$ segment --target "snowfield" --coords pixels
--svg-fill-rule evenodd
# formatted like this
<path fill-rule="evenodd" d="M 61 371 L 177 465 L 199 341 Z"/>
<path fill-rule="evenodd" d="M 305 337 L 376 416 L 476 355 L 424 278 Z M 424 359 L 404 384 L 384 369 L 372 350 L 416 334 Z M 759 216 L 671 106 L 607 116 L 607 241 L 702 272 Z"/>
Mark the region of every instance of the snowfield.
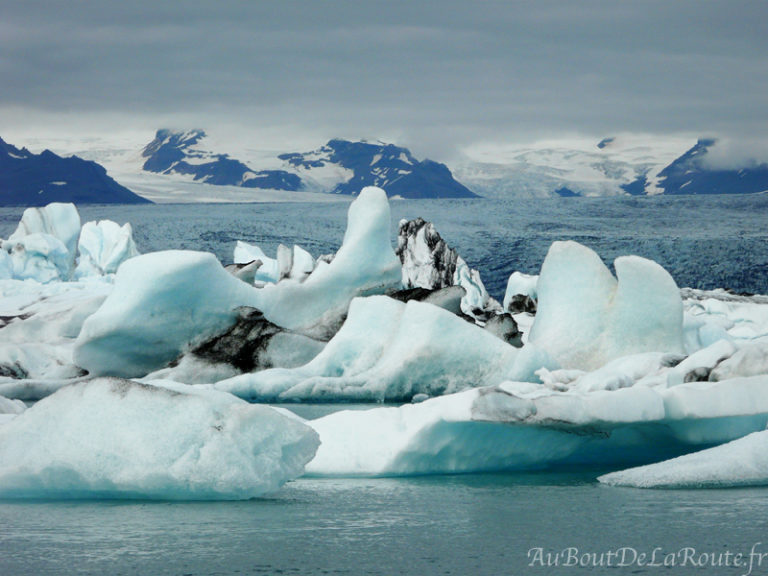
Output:
<path fill-rule="evenodd" d="M 487 295 L 480 275 L 440 238 L 435 225 L 417 219 L 400 221 L 394 247 L 389 203 L 383 190 L 369 186 L 350 204 L 346 234 L 335 254 L 313 254 L 300 246 L 279 246 L 275 255 L 242 241 L 235 244 L 234 264 L 225 268 L 213 254 L 180 249 L 138 255 L 130 226 L 107 221 L 81 223 L 76 207 L 62 204 L 27 210 L 0 252 L 0 497 L 230 499 L 258 497 L 299 476 L 381 476 L 596 466 L 617 470 L 600 478 L 605 484 L 647 487 L 768 484 L 768 467 L 762 455 L 768 419 L 768 297 L 679 288 L 670 274 L 655 262 L 629 254 L 616 259 L 613 274 L 594 251 L 574 242 L 553 242 L 538 275 L 511 274 L 502 304 Z M 368 410 L 341 410 L 311 421 L 254 402 L 371 402 Z"/>

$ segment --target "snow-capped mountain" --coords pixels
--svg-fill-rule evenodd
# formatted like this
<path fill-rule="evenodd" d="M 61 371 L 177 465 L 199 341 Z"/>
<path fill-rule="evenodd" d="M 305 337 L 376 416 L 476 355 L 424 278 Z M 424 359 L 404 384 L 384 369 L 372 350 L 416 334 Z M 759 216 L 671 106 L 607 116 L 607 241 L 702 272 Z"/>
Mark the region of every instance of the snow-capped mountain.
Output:
<path fill-rule="evenodd" d="M 659 173 L 659 180 L 665 194 L 738 194 L 768 191 L 768 164 L 764 163 L 746 166 L 736 169 L 719 168 L 708 160 L 708 155 L 713 147 L 717 145 L 717 141 L 713 139 L 700 139 L 693 147 Z"/>
<path fill-rule="evenodd" d="M 408 149 L 385 143 L 353 142 L 334 138 L 319 149 L 310 152 L 279 154 L 272 162 L 279 162 L 282 169 L 259 169 L 210 148 L 211 143 L 203 130 L 179 132 L 164 129 L 158 131 L 154 140 L 142 150 L 143 170 L 159 174 L 191 176 L 193 180 L 208 184 L 290 191 L 302 190 L 355 196 L 365 186 L 373 185 L 382 187 L 390 197 L 415 198 L 439 198 L 476 197 L 474 193 L 455 180 L 446 165 L 429 160 L 417 161 Z"/>
<path fill-rule="evenodd" d="M 157 130 L 155 139 L 143 149 L 142 156 L 146 159 L 143 165 L 145 171 L 163 174 L 191 175 L 194 180 L 214 185 L 228 185 L 255 188 L 294 191 L 301 189 L 301 179 L 295 174 L 282 170 L 255 170 L 238 160 L 230 158 L 228 154 L 216 153 L 206 149 L 200 144 L 207 134 L 202 130 L 197 129 L 184 132 L 176 132 L 165 129 Z"/>
<path fill-rule="evenodd" d="M 61 157 L 47 149 L 37 155 L 24 148 L 20 149 L 0 139 L 0 205 L 42 206 L 54 202 L 121 204 L 144 203 L 150 202 L 113 180 L 102 166 L 92 161 L 88 161 L 76 156 Z"/>
<path fill-rule="evenodd" d="M 735 169 L 718 169 L 708 162 L 707 155 L 717 144 L 715 139 L 649 138 L 634 136 L 607 137 L 599 142 L 581 140 L 547 142 L 526 146 L 477 147 L 466 151 L 465 157 L 452 167 L 457 177 L 479 193 L 488 196 L 593 196 L 624 195 L 752 193 L 768 190 L 768 165 L 762 164 Z"/>
<path fill-rule="evenodd" d="M 312 152 L 283 154 L 278 157 L 299 173 L 309 187 L 337 194 L 356 195 L 364 186 L 377 186 L 383 188 L 390 197 L 413 198 L 470 198 L 478 196 L 455 179 L 446 165 L 427 159 L 419 161 L 405 148 L 380 142 L 355 142 L 339 139 L 332 139 L 326 145 Z"/>

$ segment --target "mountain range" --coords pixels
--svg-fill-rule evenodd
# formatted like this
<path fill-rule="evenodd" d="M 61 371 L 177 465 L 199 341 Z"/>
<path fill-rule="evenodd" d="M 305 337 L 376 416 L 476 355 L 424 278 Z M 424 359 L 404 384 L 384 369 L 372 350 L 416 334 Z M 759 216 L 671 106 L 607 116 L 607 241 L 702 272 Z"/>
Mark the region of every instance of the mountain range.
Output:
<path fill-rule="evenodd" d="M 304 153 L 284 153 L 276 157 L 284 163 L 284 169 L 257 169 L 249 167 L 242 161 L 205 147 L 206 133 L 200 129 L 178 132 L 162 129 L 142 151 L 143 170 L 160 174 L 190 176 L 195 180 L 207 184 L 290 191 L 302 190 L 355 196 L 364 186 L 378 186 L 384 189 L 390 197 L 413 198 L 471 198 L 477 195 L 455 180 L 446 165 L 426 159 L 422 161 L 417 160 L 408 149 L 391 144 L 362 142 L 333 139 L 319 149 Z"/>
<path fill-rule="evenodd" d="M 768 190 L 768 163 L 747 162 L 738 167 L 724 167 L 713 161 L 719 141 L 712 139 L 611 137 L 598 141 L 553 141 L 524 146 L 491 146 L 471 148 L 448 166 L 428 159 L 418 161 L 408 149 L 391 143 L 334 139 L 310 152 L 267 152 L 244 147 L 233 153 L 230 141 L 212 139 L 202 130 L 175 131 L 162 128 L 148 144 L 131 149 L 95 148 L 77 149 L 77 155 L 62 157 L 46 149 L 38 155 L 0 140 L 0 204 L 37 206 L 60 200 L 78 203 L 127 203 L 148 202 L 145 197 L 161 202 L 278 201 L 324 200 L 336 196 L 354 196 L 367 185 L 381 186 L 392 198 L 445 198 L 640 195 L 725 194 L 759 193 Z M 94 159 L 104 163 L 114 179 Z"/>
<path fill-rule="evenodd" d="M 149 203 L 150 201 L 134 193 L 111 178 L 103 167 L 95 162 L 85 160 L 76 156 L 61 157 L 47 149 L 37 155 L 24 148 L 20 149 L 0 139 L 0 205 L 42 206 L 54 202 L 65 202 L 107 204 L 120 204 Z"/>

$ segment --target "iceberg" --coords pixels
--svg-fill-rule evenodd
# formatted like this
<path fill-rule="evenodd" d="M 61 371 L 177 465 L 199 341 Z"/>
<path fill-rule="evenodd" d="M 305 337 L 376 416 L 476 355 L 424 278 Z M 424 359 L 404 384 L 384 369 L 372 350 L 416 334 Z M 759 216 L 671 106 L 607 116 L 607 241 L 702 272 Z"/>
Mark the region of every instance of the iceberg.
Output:
<path fill-rule="evenodd" d="M 139 377 L 165 366 L 195 344 L 227 329 L 235 323 L 239 306 L 257 306 L 257 290 L 229 274 L 212 254 L 188 251 L 164 251 L 139 256 L 126 261 L 117 272 L 113 289 L 100 308 L 85 321 L 75 344 L 74 362 L 93 375 Z"/>
<path fill-rule="evenodd" d="M 13 278 L 23 280 L 34 280 L 41 283 L 76 280 L 86 277 L 100 277 L 114 273 L 123 261 L 138 255 L 130 224 L 120 226 L 113 221 L 88 222 L 81 227 L 79 213 L 73 204 L 53 203 L 41 208 L 30 208 L 25 210 L 15 232 L 2 245 L 3 250 L 0 254 L 0 278 Z"/>
<path fill-rule="evenodd" d="M 314 460 L 307 467 L 307 474 L 323 476 L 398 476 L 402 475 L 534 470 L 566 466 L 637 464 L 657 461 L 732 440 L 765 428 L 768 419 L 768 397 L 765 393 L 766 376 L 719 383 L 688 383 L 667 390 L 642 386 L 586 392 L 576 390 L 556 391 L 532 383 L 508 382 L 435 398 L 416 404 L 359 411 L 342 411 L 308 422 L 320 435 L 321 445 Z"/>
<path fill-rule="evenodd" d="M 572 241 L 553 243 L 544 261 L 537 284 L 538 302 L 537 313 L 527 340 L 543 349 L 564 368 L 595 369 L 609 361 L 625 355 L 647 352 L 683 353 L 683 307 L 680 292 L 671 276 L 660 266 L 654 262 L 636 256 L 620 257 L 614 263 L 618 278 L 614 278 L 597 254 L 588 248 Z"/>
<path fill-rule="evenodd" d="M 538 275 L 530 275 L 515 271 L 510 276 L 508 280 L 503 301 L 502 307 L 505 312 L 517 313 L 526 312 L 535 314 L 536 310 L 536 302 L 538 298 L 537 287 L 538 279 Z"/>
<path fill-rule="evenodd" d="M 111 290 L 111 284 L 99 282 L 57 282 L 42 284 L 36 282 L 7 279 L 0 281 L 0 395 L 9 395 L 27 400 L 37 399 L 39 393 L 56 388 L 61 383 L 84 374 L 81 368 L 75 365 L 73 355 L 75 340 L 86 318 L 97 310 Z M 32 386 L 34 380 L 42 385 Z"/>
<path fill-rule="evenodd" d="M 70 203 L 52 203 L 44 207 L 38 208 L 27 208 L 24 212 L 15 232 L 8 238 L 7 242 L 12 245 L 30 235 L 37 234 L 44 234 L 58 239 L 64 246 L 66 250 L 73 258 L 73 264 L 81 227 L 80 216 L 74 204 Z"/>
<path fill-rule="evenodd" d="M 768 430 L 754 433 L 725 444 L 662 462 L 603 475 L 597 479 L 606 485 L 642 488 L 718 488 L 768 485 Z"/>
<path fill-rule="evenodd" d="M 437 306 L 412 300 L 406 303 L 384 296 L 364 297 L 351 301 L 347 318 L 340 330 L 317 356 L 307 364 L 293 369 L 277 368 L 238 376 L 218 382 L 215 387 L 249 400 L 270 401 L 303 400 L 326 401 L 394 401 L 409 400 L 417 395 L 435 396 L 455 392 L 466 388 L 502 381 L 518 350 L 490 333 Z"/>
<path fill-rule="evenodd" d="M 249 404 L 230 395 L 211 390 L 172 383 L 154 386 L 113 378 L 99 378 L 68 386 L 36 404 L 0 427 L 0 498 L 119 498 L 185 500 L 200 499 L 245 499 L 259 497 L 274 491 L 286 482 L 300 475 L 318 447 L 317 435 L 296 417 L 269 407 Z"/>
<path fill-rule="evenodd" d="M 80 233 L 78 248 L 79 257 L 75 273 L 76 278 L 114 274 L 124 261 L 139 255 L 138 250 L 133 239 L 131 226 L 128 222 L 122 226 L 110 220 L 84 223 Z"/>
<path fill-rule="evenodd" d="M 396 252 L 400 259 L 402 270 L 402 285 L 403 289 L 420 288 L 436 290 L 458 285 L 465 291 L 461 301 L 461 312 L 482 323 L 492 316 L 502 312 L 501 306 L 489 296 L 478 271 L 470 268 L 454 249 L 450 248 L 437 231 L 432 223 L 420 218 L 413 220 L 400 220 L 398 228 L 398 244 Z"/>
<path fill-rule="evenodd" d="M 288 277 L 302 283 L 311 274 L 315 267 L 315 261 L 309 252 L 296 245 L 291 249 L 281 243 L 278 247 L 276 259 L 269 258 L 259 247 L 248 244 L 242 241 L 237 241 L 234 252 L 234 263 L 238 271 L 238 275 L 242 278 L 242 271 L 253 266 L 254 268 L 253 278 L 246 280 L 260 287 L 269 284 L 275 284 Z"/>
<path fill-rule="evenodd" d="M 319 266 L 301 283 L 295 280 L 284 280 L 276 284 L 268 284 L 258 291 L 256 307 L 262 311 L 267 319 L 284 328 L 310 336 L 327 340 L 339 329 L 350 302 L 354 297 L 385 293 L 390 290 L 398 290 L 401 282 L 401 268 L 400 263 L 391 246 L 390 233 L 390 208 L 384 191 L 374 187 L 366 187 L 349 207 L 348 224 L 342 244 L 332 261 L 326 265 Z"/>
<path fill-rule="evenodd" d="M 20 279 L 34 279 L 44 283 L 54 281 L 71 279 L 76 259 L 78 238 L 80 233 L 80 217 L 74 204 L 53 203 L 41 208 L 29 208 L 25 210 L 15 232 L 2 245 L 4 250 L 11 255 L 12 277 Z"/>

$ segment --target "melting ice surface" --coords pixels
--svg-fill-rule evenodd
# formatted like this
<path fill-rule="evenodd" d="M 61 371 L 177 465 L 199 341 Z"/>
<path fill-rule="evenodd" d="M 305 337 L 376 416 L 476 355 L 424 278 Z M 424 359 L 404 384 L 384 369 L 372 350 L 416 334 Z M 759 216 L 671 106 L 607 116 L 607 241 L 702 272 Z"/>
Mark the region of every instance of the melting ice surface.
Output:
<path fill-rule="evenodd" d="M 113 378 L 98 378 L 65 387 L 22 413 L 0 429 L 0 497 L 21 498 L 80 498 L 91 497 L 173 499 L 247 499 L 274 491 L 287 481 L 300 475 L 305 465 L 313 456 L 318 444 L 317 435 L 297 418 L 265 406 L 251 405 L 228 394 L 171 383 L 155 386 Z"/>
<path fill-rule="evenodd" d="M 502 306 L 488 296 L 479 275 L 464 262 L 437 285 L 405 285 L 403 278 L 438 279 L 449 253 L 433 229 L 409 240 L 407 258 L 399 259 L 392 246 L 390 207 L 382 190 L 363 189 L 349 210 L 347 231 L 336 254 L 316 258 L 300 246 L 278 248 L 274 259 L 259 247 L 238 243 L 231 271 L 209 253 L 177 250 L 138 255 L 128 227 L 102 223 L 81 226 L 69 207 L 56 206 L 32 211 L 2 248 L 0 355 L 0 493 L 13 496 L 56 495 L 176 498 L 247 498 L 267 492 L 305 472 L 317 476 L 382 476 L 599 466 L 615 468 L 658 461 L 701 449 L 706 451 L 651 468 L 605 477 L 607 482 L 641 486 L 666 485 L 659 478 L 681 478 L 684 485 L 765 483 L 753 433 L 765 429 L 768 413 L 768 298 L 679 289 L 670 274 L 655 262 L 631 255 L 615 259 L 613 275 L 594 251 L 574 242 L 553 243 L 537 276 L 512 273 Z M 258 402 L 396 402 L 400 405 L 334 413 L 305 423 L 235 397 Z M 712 481 L 716 474 L 699 462 L 726 462 L 731 457 L 745 464 Z M 155 429 L 168 440 L 147 449 Z M 17 401 L 46 398 L 29 410 Z M 84 425 L 112 434 L 87 436 Z M 138 380 L 100 379 L 106 375 Z"/>

